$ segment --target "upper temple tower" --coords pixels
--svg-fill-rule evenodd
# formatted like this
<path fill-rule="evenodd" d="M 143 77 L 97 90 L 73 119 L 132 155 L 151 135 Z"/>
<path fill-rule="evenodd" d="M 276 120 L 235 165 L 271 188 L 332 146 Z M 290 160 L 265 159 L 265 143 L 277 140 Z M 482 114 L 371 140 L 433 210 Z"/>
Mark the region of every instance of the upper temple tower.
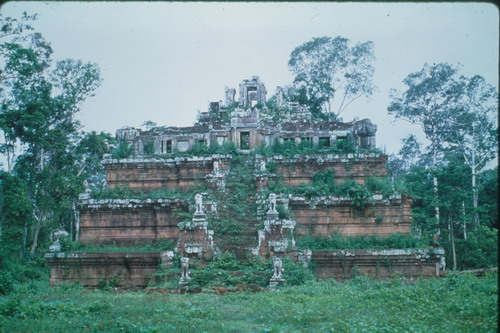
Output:
<path fill-rule="evenodd" d="M 252 76 L 252 80 L 244 80 L 239 86 L 239 91 L 240 95 L 239 102 L 239 106 L 245 108 L 250 107 L 254 107 L 258 103 L 264 104 L 266 101 L 266 94 L 267 92 L 264 83 L 260 81 L 259 76 Z"/>

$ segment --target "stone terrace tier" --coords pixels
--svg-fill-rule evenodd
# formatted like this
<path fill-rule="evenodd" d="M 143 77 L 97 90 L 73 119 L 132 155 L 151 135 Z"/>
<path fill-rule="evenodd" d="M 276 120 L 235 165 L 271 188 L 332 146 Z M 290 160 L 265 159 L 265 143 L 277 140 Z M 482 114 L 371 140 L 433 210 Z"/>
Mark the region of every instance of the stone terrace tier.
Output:
<path fill-rule="evenodd" d="M 98 200 L 90 199 L 79 201 L 79 211 L 80 241 L 84 243 L 103 244 L 132 245 L 139 242 L 150 242 L 160 239 L 167 239 L 177 242 L 179 231 L 177 224 L 183 220 L 175 215 L 176 210 L 187 211 L 187 206 L 183 200 L 177 199 L 112 199 Z"/>
<path fill-rule="evenodd" d="M 113 283 L 117 286 L 124 287 L 147 287 L 149 282 L 158 268 L 160 260 L 160 252 L 154 252 L 74 252 L 72 253 L 48 253 L 46 257 L 51 269 L 50 285 L 55 285 L 62 282 L 69 283 L 78 283 L 85 286 L 96 287 L 103 283 Z"/>
<path fill-rule="evenodd" d="M 231 155 L 213 155 L 209 157 L 196 157 L 156 158 L 113 159 L 109 158 L 103 160 L 102 162 L 107 174 L 107 182 L 110 188 L 123 187 L 127 187 L 133 191 L 142 192 L 147 192 L 164 188 L 185 188 L 196 185 L 196 181 L 203 181 L 207 175 L 213 172 L 215 162 L 219 162 L 219 167 L 222 171 L 229 166 L 231 159 Z"/>
<path fill-rule="evenodd" d="M 444 269 L 444 249 L 405 249 L 363 250 L 324 250 L 312 251 L 312 260 L 315 264 L 315 271 L 317 278 L 321 279 L 330 278 L 341 280 L 357 275 L 367 275 L 382 278 L 387 278 L 399 275 L 411 278 L 440 276 Z"/>
<path fill-rule="evenodd" d="M 289 202 L 289 206 L 298 225 L 295 232 L 299 235 L 312 234 L 313 236 L 326 237 L 333 233 L 337 233 L 348 236 L 361 235 L 379 235 L 384 236 L 396 233 L 410 233 L 412 220 L 411 215 L 411 199 L 407 196 L 396 195 L 392 196 L 388 199 L 383 199 L 381 195 L 374 195 L 363 210 L 357 210 L 353 203 L 353 199 L 333 196 L 317 197 L 309 200 L 303 197 L 292 197 Z"/>
<path fill-rule="evenodd" d="M 340 184 L 349 179 L 353 179 L 359 184 L 363 184 L 367 178 L 374 177 L 385 177 L 387 174 L 385 167 L 387 160 L 387 155 L 375 153 L 360 153 L 358 154 L 328 154 L 298 155 L 292 158 L 286 158 L 280 155 L 262 159 L 268 163 L 273 161 L 276 165 L 276 175 L 283 177 L 283 183 L 287 186 L 297 186 L 303 183 L 310 183 L 317 172 L 332 170 L 336 185 Z"/>

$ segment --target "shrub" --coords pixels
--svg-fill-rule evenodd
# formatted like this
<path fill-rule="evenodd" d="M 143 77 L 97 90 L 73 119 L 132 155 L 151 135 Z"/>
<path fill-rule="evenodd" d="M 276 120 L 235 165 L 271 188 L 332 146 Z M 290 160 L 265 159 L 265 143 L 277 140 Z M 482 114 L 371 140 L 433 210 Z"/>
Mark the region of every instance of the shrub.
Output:
<path fill-rule="evenodd" d="M 255 284 L 264 287 L 268 285 L 272 275 L 273 267 L 272 261 L 253 256 L 244 261 L 238 261 L 233 253 L 226 252 L 217 258 L 212 262 L 198 269 L 191 272 L 192 284 L 200 286 L 235 286 L 239 284 Z M 300 285 L 315 278 L 310 270 L 295 262 L 288 258 L 283 258 L 284 275 L 287 285 Z"/>
<path fill-rule="evenodd" d="M 472 269 L 498 266 L 498 230 L 484 226 L 480 226 L 478 229 L 468 233 L 468 240 L 456 239 L 456 252 L 462 255 L 457 255 L 457 266 L 461 269 Z"/>
<path fill-rule="evenodd" d="M 10 293 L 13 289 L 14 288 L 15 280 L 11 272 L 3 270 L 4 271 L 0 271 L 0 294 L 6 295 Z"/>
<path fill-rule="evenodd" d="M 133 146 L 128 144 L 125 140 L 121 140 L 123 141 L 120 141 L 118 147 L 114 149 L 113 149 L 111 153 L 113 158 L 117 158 L 118 159 L 123 158 L 127 158 L 132 155 L 132 154 L 134 150 Z"/>
<path fill-rule="evenodd" d="M 394 193 L 391 183 L 388 178 L 371 177 L 369 178 L 368 178 L 365 184 L 366 188 L 371 192 L 378 192 L 382 194 L 384 198 L 386 198 L 390 196 L 390 195 Z"/>
<path fill-rule="evenodd" d="M 152 142 L 145 142 L 144 145 L 144 154 L 154 154 L 154 143 Z"/>
<path fill-rule="evenodd" d="M 356 209 L 361 210 L 365 208 L 365 207 L 370 201 L 372 194 L 366 187 L 358 184 L 352 180 L 348 180 L 339 187 L 338 191 L 341 195 L 350 197 L 353 201 L 353 204 Z"/>
<path fill-rule="evenodd" d="M 283 268 L 284 270 L 283 275 L 285 279 L 287 285 L 295 286 L 303 284 L 307 281 L 316 280 L 312 272 L 301 264 L 293 261 L 290 258 L 286 257 L 283 260 Z"/>

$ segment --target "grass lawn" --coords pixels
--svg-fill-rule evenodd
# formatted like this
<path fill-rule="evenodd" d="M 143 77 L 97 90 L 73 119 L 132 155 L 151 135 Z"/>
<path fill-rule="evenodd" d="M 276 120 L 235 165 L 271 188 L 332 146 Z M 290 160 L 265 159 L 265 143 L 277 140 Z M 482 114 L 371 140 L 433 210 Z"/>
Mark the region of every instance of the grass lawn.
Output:
<path fill-rule="evenodd" d="M 411 284 L 406 280 L 375 281 L 360 277 L 342 284 L 333 281 L 309 282 L 301 286 L 288 287 L 275 291 L 229 293 L 223 296 L 208 293 L 194 294 L 172 294 L 166 295 L 156 292 L 119 292 L 111 290 L 89 290 L 76 285 L 48 286 L 46 281 L 35 281 L 17 287 L 10 295 L 0 297 L 0 332 L 496 332 L 498 311 L 497 274 L 491 274 L 480 278 L 464 275 L 451 276 L 439 279 L 421 280 Z"/>

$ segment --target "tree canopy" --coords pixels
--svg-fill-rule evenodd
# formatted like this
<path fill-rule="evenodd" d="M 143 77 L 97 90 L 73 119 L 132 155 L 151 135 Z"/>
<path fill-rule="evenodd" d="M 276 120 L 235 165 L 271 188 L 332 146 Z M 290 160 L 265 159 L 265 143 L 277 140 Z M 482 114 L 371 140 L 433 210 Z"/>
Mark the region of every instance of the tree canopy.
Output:
<path fill-rule="evenodd" d="M 88 150 L 102 149 L 92 146 L 93 141 L 88 138 L 95 134 L 84 135 L 80 130 L 80 125 L 75 116 L 84 101 L 93 95 L 101 82 L 99 67 L 95 64 L 69 59 L 54 61 L 52 57 L 53 51 L 51 46 L 40 33 L 34 32 L 31 23 L 38 17 L 25 14 L 20 20 L 0 16 L 1 35 L 0 54 L 3 66 L 1 76 L 3 83 L 0 93 L 0 128 L 4 141 L 1 145 L 1 151 L 7 156 L 8 170 L 2 178 L 2 189 L 7 192 L 12 184 L 17 184 L 26 197 L 21 202 L 28 202 L 21 211 L 25 213 L 26 207 L 30 207 L 30 214 L 16 214 L 10 211 L 14 206 L 4 205 L 1 222 L 3 227 L 2 236 L 9 235 L 8 226 L 18 226 L 18 230 L 22 230 L 21 255 L 27 246 L 31 246 L 31 254 L 34 254 L 40 244 L 40 239 L 46 239 L 52 230 L 60 226 L 64 226 L 73 229 L 72 211 L 75 199 L 82 190 L 83 180 L 89 176 L 88 170 L 94 172 L 96 160 L 91 158 Z"/>
<path fill-rule="evenodd" d="M 388 168 L 394 179 L 402 179 L 402 187 L 408 191 L 414 200 L 413 215 L 415 228 L 420 232 L 433 233 L 443 231 L 448 237 L 442 240 L 454 268 L 462 268 L 469 264 L 474 255 L 465 253 L 465 249 L 474 249 L 477 262 L 487 263 L 487 252 L 479 242 L 490 243 L 494 241 L 488 228 L 492 227 L 490 206 L 491 198 L 496 198 L 497 194 L 485 191 L 484 185 L 487 178 L 491 182 L 492 170 L 483 170 L 486 164 L 498 155 L 498 126 L 496 119 L 498 112 L 498 92 L 479 75 L 469 78 L 459 75 L 459 68 L 445 63 L 430 65 L 426 64 L 423 69 L 407 76 L 403 81 L 408 88 L 403 92 L 391 91 L 392 100 L 388 108 L 390 114 L 420 126 L 429 143 L 421 144 L 413 134 L 403 140 L 403 146 L 399 153 L 399 157 L 391 156 Z"/>
<path fill-rule="evenodd" d="M 329 37 L 314 38 L 292 50 L 288 64 L 290 70 L 296 76 L 291 93 L 292 97 L 303 104 L 308 105 L 315 116 L 319 116 L 325 113 L 333 113 L 334 118 L 338 117 L 351 103 L 363 96 L 370 96 L 374 89 L 372 79 L 374 72 L 373 62 L 375 59 L 373 42 L 369 41 L 352 46 L 347 38 L 338 36 L 333 38 Z"/>

